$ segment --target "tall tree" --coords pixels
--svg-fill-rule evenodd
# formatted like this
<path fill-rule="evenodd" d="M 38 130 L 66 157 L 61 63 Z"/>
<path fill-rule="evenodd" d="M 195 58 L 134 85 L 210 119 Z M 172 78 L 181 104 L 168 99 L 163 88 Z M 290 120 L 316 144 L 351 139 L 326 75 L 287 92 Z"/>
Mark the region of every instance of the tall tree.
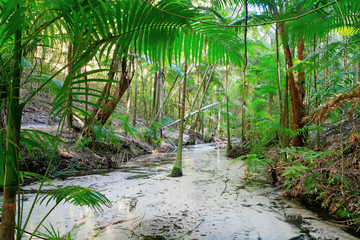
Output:
<path fill-rule="evenodd" d="M 184 124 L 185 120 L 184 118 L 185 114 L 186 92 L 187 72 L 187 63 L 185 63 L 184 70 L 184 78 L 182 86 L 182 99 L 180 121 L 179 132 L 178 141 L 177 152 L 175 161 L 171 174 L 171 176 L 175 177 L 179 177 L 183 175 L 182 164 L 182 148 L 183 142 Z"/>
<path fill-rule="evenodd" d="M 245 115 L 245 103 L 246 105 L 245 96 L 246 74 L 246 71 L 248 62 L 248 58 L 247 53 L 248 55 L 247 42 L 247 38 L 248 26 L 247 28 L 248 20 L 248 2 L 249 1 L 245 0 L 245 18 L 244 37 L 244 60 L 243 75 L 242 92 L 242 96 L 241 115 L 242 125 L 241 140 L 241 144 L 244 144 L 246 139 L 246 133 L 247 123 Z"/>
<path fill-rule="evenodd" d="M 228 64 L 226 64 L 226 81 L 225 85 L 226 89 L 226 114 L 227 122 L 226 121 L 227 128 L 227 154 L 229 154 L 232 148 L 231 144 L 230 127 L 229 110 L 229 90 L 228 73 Z"/>

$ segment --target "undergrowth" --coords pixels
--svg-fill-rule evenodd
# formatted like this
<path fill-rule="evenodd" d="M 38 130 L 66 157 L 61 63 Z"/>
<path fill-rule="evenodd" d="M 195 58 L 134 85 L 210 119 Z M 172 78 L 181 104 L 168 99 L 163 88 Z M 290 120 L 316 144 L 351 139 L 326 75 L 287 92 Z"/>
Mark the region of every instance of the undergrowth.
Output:
<path fill-rule="evenodd" d="M 247 166 L 246 175 L 246 179 L 250 176 L 254 178 L 267 172 L 268 178 L 275 186 L 283 187 L 284 191 L 283 195 L 300 198 L 312 205 L 319 206 L 341 221 L 347 224 L 348 227 L 358 232 L 360 231 L 360 140 L 359 134 L 350 132 L 348 140 L 335 141 L 326 148 L 319 151 L 304 147 L 291 147 L 281 148 L 280 143 L 276 138 L 276 133 L 271 134 L 266 134 L 261 141 L 249 141 L 247 147 L 253 151 L 237 158 L 232 162 L 243 161 L 243 165 Z"/>

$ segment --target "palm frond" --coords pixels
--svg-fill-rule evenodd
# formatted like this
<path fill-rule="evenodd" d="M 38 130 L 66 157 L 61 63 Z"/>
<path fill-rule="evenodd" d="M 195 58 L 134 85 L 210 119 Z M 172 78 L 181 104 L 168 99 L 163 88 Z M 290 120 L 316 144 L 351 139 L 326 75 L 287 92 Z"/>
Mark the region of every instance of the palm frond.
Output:
<path fill-rule="evenodd" d="M 54 155 L 57 150 L 58 152 L 58 148 L 59 144 L 63 144 L 63 142 L 60 138 L 48 133 L 42 131 L 29 129 L 23 129 L 22 128 L 20 137 L 22 142 L 30 154 L 31 154 L 31 149 L 35 147 L 44 151 L 49 152 L 50 149 Z"/>
<path fill-rule="evenodd" d="M 350 57 L 348 65 L 354 64 L 352 63 L 360 60 L 360 48 L 359 44 L 360 40 L 360 32 L 358 32 L 348 37 L 342 41 L 336 41 L 329 44 L 321 48 L 301 62 L 295 65 L 291 70 L 301 70 L 311 72 L 315 67 L 318 69 L 323 69 L 333 64 L 345 56 Z M 348 66 L 342 66 L 345 68 Z M 316 65 L 313 64 L 316 63 Z"/>
<path fill-rule="evenodd" d="M 65 204 L 66 202 L 77 206 L 87 206 L 97 210 L 102 211 L 102 206 L 111 207 L 112 204 L 111 201 L 102 194 L 94 190 L 88 188 L 77 186 L 67 186 L 60 188 L 56 188 L 48 192 L 43 194 L 39 199 L 40 204 L 45 203 L 47 205 L 53 201 L 57 204 L 63 201 Z"/>

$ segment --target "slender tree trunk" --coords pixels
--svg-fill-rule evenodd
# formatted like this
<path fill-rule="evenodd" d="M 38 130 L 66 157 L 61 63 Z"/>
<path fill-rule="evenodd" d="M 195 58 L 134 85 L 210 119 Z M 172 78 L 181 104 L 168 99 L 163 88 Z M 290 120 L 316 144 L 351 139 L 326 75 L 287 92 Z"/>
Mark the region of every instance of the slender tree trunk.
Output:
<path fill-rule="evenodd" d="M 287 117 L 287 110 L 283 109 L 282 89 L 281 88 L 281 77 L 280 64 L 279 43 L 278 24 L 276 24 L 276 33 L 275 38 L 277 62 L 277 81 L 278 85 L 279 105 L 279 112 L 280 116 L 279 123 L 281 127 L 281 132 L 279 135 L 280 146 L 283 148 L 286 146 L 286 142 L 285 129 L 287 125 L 286 122 L 285 117 Z M 282 158 L 285 163 L 287 161 L 287 157 L 285 152 L 283 153 L 282 154 Z M 288 101 L 287 96 L 287 87 L 288 89 L 287 82 L 287 77 L 285 86 L 286 88 L 285 93 L 286 95 L 285 100 Z M 283 105 L 287 108 L 287 103 Z"/>
<path fill-rule="evenodd" d="M 71 129 L 73 125 L 73 116 L 70 110 L 70 108 L 68 112 L 67 110 L 67 114 L 68 128 Z M 71 43 L 69 43 L 68 50 L 68 63 L 70 63 L 72 60 L 72 54 L 73 56 L 72 49 L 73 51 Z M 68 66 L 68 76 L 66 77 L 72 78 L 73 74 L 72 68 L 72 64 L 69 64 Z M 68 100 L 67 98 L 68 104 L 70 107 L 72 104 L 72 91 L 70 86 L 70 93 L 68 95 Z"/>
<path fill-rule="evenodd" d="M 171 174 L 171 176 L 175 177 L 179 177 L 183 175 L 182 166 L 182 146 L 183 140 L 184 126 L 185 118 L 184 120 L 185 112 L 186 87 L 187 69 L 187 63 L 185 63 L 184 78 L 182 89 L 182 98 L 181 113 L 181 117 L 179 133 L 178 142 L 177 153 L 174 165 Z"/>
<path fill-rule="evenodd" d="M 357 82 L 360 83 L 360 61 L 358 61 L 357 64 Z"/>
<path fill-rule="evenodd" d="M 130 115 L 131 98 L 131 87 L 129 84 L 129 86 L 126 97 L 126 114 L 128 118 Z"/>
<path fill-rule="evenodd" d="M 290 96 L 292 120 L 293 128 L 300 131 L 303 127 L 302 119 L 305 113 L 304 109 L 303 98 L 304 94 L 302 82 L 303 83 L 302 78 L 299 85 L 296 81 L 295 72 L 291 72 L 287 74 L 289 85 L 290 92 Z M 287 69 L 293 68 L 293 62 L 291 53 L 290 48 L 288 44 L 288 40 L 287 36 L 285 32 L 283 23 L 279 23 L 279 33 L 283 43 L 283 47 L 284 53 Z M 301 131 L 293 139 L 293 146 L 304 146 L 304 137 Z"/>
<path fill-rule="evenodd" d="M 178 75 L 177 75 L 171 87 L 170 88 L 168 93 L 165 99 L 162 104 L 162 105 L 158 112 L 157 111 L 156 117 L 158 117 L 163 110 L 168 100 L 175 85 L 176 84 L 179 77 Z M 172 96 L 170 97 L 172 98 L 177 90 L 176 90 Z"/>
<path fill-rule="evenodd" d="M 219 109 L 217 119 L 218 119 L 217 122 L 217 132 L 218 136 L 221 136 L 221 131 L 222 133 L 221 126 L 221 113 Z"/>
<path fill-rule="evenodd" d="M 328 71 L 328 67 L 326 67 L 325 70 L 324 74 L 325 76 L 324 75 L 325 82 L 325 86 L 329 85 L 328 84 L 328 74 L 329 76 Z M 327 34 L 326 41 L 326 47 L 328 45 L 329 41 L 329 37 Z"/>
<path fill-rule="evenodd" d="M 225 82 L 226 90 L 226 105 L 227 123 L 227 154 L 229 154 L 232 148 L 231 144 L 230 131 L 229 111 L 229 90 L 228 73 L 228 64 L 226 64 L 226 84 Z"/>
<path fill-rule="evenodd" d="M 284 101 L 284 129 L 288 129 L 290 128 L 289 119 L 289 82 L 289 74 L 286 74 L 285 79 L 285 84 Z M 290 140 L 288 135 L 284 136 L 284 146 L 282 147 L 287 147 L 289 144 Z M 286 159 L 286 155 L 285 153 L 285 157 Z"/>
<path fill-rule="evenodd" d="M 163 76 L 164 78 L 164 72 L 163 72 L 160 67 L 159 75 L 158 86 L 158 98 L 157 96 L 158 101 L 157 108 L 157 112 L 159 112 L 159 114 L 156 119 L 156 121 L 160 122 L 162 118 L 162 114 L 161 110 L 163 107 L 164 88 L 164 81 Z M 159 133 L 161 139 L 162 137 L 162 128 L 159 128 Z"/>
<path fill-rule="evenodd" d="M 88 102 L 89 98 L 88 100 L 89 88 L 88 81 L 86 81 L 84 82 L 85 86 L 85 105 L 84 107 L 86 112 L 88 112 L 89 111 L 88 106 Z M 88 124 L 89 122 L 89 117 L 87 116 L 85 116 L 85 123 Z M 85 77 L 84 75 L 84 80 L 87 80 L 88 79 L 87 74 Z M 84 72 L 88 71 L 86 70 L 86 66 L 85 64 L 84 71 Z"/>
<path fill-rule="evenodd" d="M 152 111 L 152 117 L 154 121 L 155 119 L 155 115 L 157 111 L 157 107 L 155 106 L 157 106 L 158 86 L 158 71 L 156 71 L 155 74 L 154 78 L 153 93 Z"/>
<path fill-rule="evenodd" d="M 317 77 L 316 68 L 314 68 L 314 90 L 316 95 L 315 100 L 315 107 L 317 108 L 319 103 L 317 93 Z M 321 143 L 320 133 L 318 129 L 316 131 L 316 141 L 317 147 L 319 150 Z M 314 54 L 316 51 L 316 35 L 314 35 L 313 52 Z M 316 66 L 316 61 L 314 58 L 314 66 Z"/>
<path fill-rule="evenodd" d="M 138 65 L 140 66 L 140 76 L 142 84 L 142 95 L 144 107 L 144 111 L 146 119 L 150 118 L 149 117 L 148 111 L 147 104 L 145 96 L 145 80 L 143 76 L 143 71 L 142 64 Z"/>
<path fill-rule="evenodd" d="M 132 122 L 132 126 L 135 126 L 136 125 L 137 109 L 138 92 L 138 78 L 136 78 L 135 81 L 134 98 L 133 115 Z"/>
<path fill-rule="evenodd" d="M 195 96 L 193 103 L 191 106 L 190 111 L 189 110 L 190 114 L 193 110 L 195 106 L 195 104 L 196 104 L 200 93 L 205 83 L 206 78 L 208 71 L 211 67 L 211 65 L 208 65 L 208 66 L 206 70 L 202 80 L 196 93 Z M 189 119 L 191 118 L 187 118 L 187 120 Z"/>
<path fill-rule="evenodd" d="M 9 88 L 9 94 L 7 127 L 6 146 L 5 171 L 3 189 L 3 200 L 1 221 L 0 230 L 0 239 L 5 240 L 13 240 L 15 231 L 16 201 L 16 195 L 19 185 L 18 164 L 19 166 L 19 152 L 20 138 L 21 122 L 23 107 L 19 104 L 20 94 L 20 84 L 22 67 L 21 66 L 22 55 L 21 36 L 22 38 L 21 30 L 17 30 L 15 34 L 14 59 L 14 65 L 13 78 Z"/>
<path fill-rule="evenodd" d="M 247 29 L 248 13 L 248 2 L 249 1 L 245 0 L 245 19 L 244 38 L 244 60 L 243 75 L 244 77 L 242 85 L 242 98 L 241 113 L 242 125 L 241 140 L 241 144 L 244 144 L 246 139 L 245 134 L 246 136 L 246 131 L 247 123 L 246 125 L 245 106 L 245 95 L 246 75 L 246 71 L 248 59 L 247 56 L 247 35 L 248 27 Z"/>
<path fill-rule="evenodd" d="M 278 28 L 278 24 L 276 24 L 276 30 L 275 41 L 276 47 L 277 65 L 277 80 L 278 86 L 279 104 L 280 121 L 280 125 L 283 129 L 284 125 L 283 106 L 282 96 L 281 83 L 281 75 L 280 66 L 279 47 Z M 281 143 L 284 137 L 283 130 L 279 138 Z"/>
<path fill-rule="evenodd" d="M 302 120 L 305 115 L 305 83 L 306 85 L 305 78 L 305 72 L 303 71 L 299 71 L 298 76 L 297 87 L 300 99 L 298 113 L 299 115 L 297 120 L 296 118 L 296 126 L 299 127 L 294 129 L 302 129 L 304 125 L 302 121 Z M 299 36 L 298 41 L 298 60 L 302 62 L 305 58 L 305 45 L 304 38 Z M 303 131 L 301 131 L 294 137 L 293 142 L 294 146 L 304 146 L 306 139 L 307 134 Z"/>
<path fill-rule="evenodd" d="M 195 120 L 192 125 L 190 129 L 190 139 L 195 139 L 196 128 L 200 119 L 200 111 L 204 102 L 205 96 L 206 98 L 206 92 L 207 94 L 211 81 L 212 81 L 213 73 L 216 67 L 216 65 L 214 65 L 211 72 L 210 73 L 209 78 L 207 82 L 206 86 L 204 90 L 202 98 L 199 105 L 198 112 L 197 112 Z"/>

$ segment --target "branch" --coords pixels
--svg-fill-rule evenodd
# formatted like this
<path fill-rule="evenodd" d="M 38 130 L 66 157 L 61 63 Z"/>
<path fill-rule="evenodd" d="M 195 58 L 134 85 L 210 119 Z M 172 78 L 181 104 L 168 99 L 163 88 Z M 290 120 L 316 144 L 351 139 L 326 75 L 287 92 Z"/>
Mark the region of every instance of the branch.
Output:
<path fill-rule="evenodd" d="M 219 104 L 219 102 L 216 103 L 214 103 L 210 105 L 204 107 L 199 110 L 196 111 L 190 114 L 189 114 L 185 117 L 183 118 L 186 119 L 191 116 L 206 109 L 214 106 Z M 179 119 L 170 124 L 165 127 L 169 127 L 181 121 L 181 119 Z"/>

